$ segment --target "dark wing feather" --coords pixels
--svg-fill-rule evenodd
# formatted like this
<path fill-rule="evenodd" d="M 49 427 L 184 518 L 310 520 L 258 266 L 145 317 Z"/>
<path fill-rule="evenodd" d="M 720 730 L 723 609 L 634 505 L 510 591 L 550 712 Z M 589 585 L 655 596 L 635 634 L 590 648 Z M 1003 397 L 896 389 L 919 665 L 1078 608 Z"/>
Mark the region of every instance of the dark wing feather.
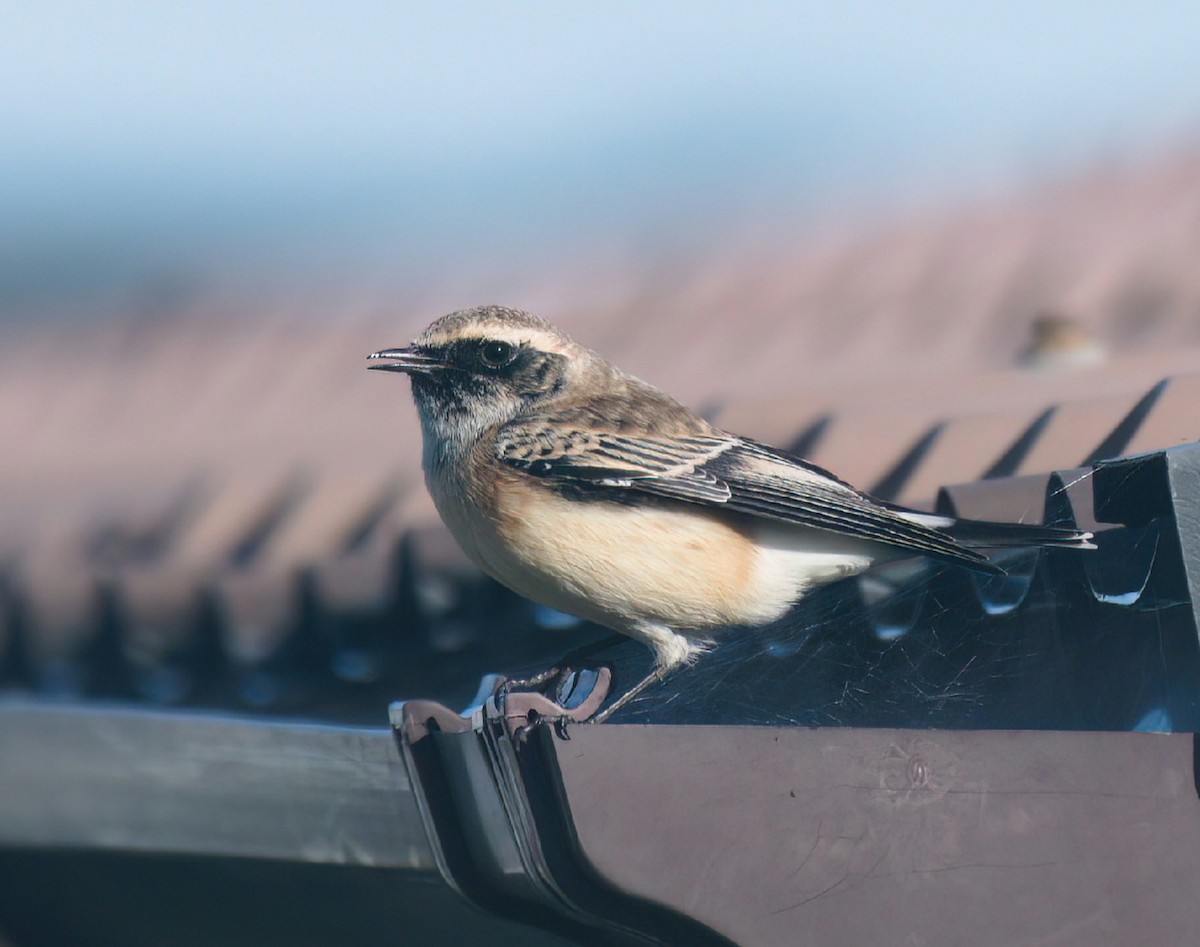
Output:
<path fill-rule="evenodd" d="M 728 506 L 743 512 L 856 537 L 977 568 L 999 571 L 984 555 L 959 543 L 941 530 L 909 518 L 900 510 L 882 504 L 854 489 L 821 468 L 784 453 L 748 440 L 741 440 L 737 448 L 712 462 L 708 470 L 730 483 L 733 495 Z"/>
<path fill-rule="evenodd" d="M 994 569 L 984 555 L 962 545 L 938 529 L 913 520 L 859 492 L 822 469 L 764 445 L 723 433 L 640 436 L 585 430 L 568 430 L 550 419 L 505 427 L 495 442 L 498 460 L 540 478 L 600 492 L 617 488 L 714 507 L 868 540 L 977 568 Z"/>
<path fill-rule="evenodd" d="M 496 454 L 500 461 L 536 476 L 584 486 L 631 488 L 699 503 L 724 504 L 731 498 L 731 488 L 703 467 L 706 462 L 735 446 L 734 440 L 720 435 L 660 436 L 644 437 L 573 430 L 564 431 L 555 425 L 526 425 L 504 428 L 496 442 Z"/>

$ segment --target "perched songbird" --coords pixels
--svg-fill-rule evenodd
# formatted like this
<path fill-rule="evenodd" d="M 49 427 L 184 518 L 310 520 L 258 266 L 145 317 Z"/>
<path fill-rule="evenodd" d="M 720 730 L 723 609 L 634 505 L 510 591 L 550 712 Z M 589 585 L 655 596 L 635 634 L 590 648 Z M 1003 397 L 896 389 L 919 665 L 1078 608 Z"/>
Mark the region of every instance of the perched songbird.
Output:
<path fill-rule="evenodd" d="M 1101 364 L 1107 360 L 1108 354 L 1103 344 L 1091 330 L 1077 319 L 1059 312 L 1047 311 L 1038 315 L 1032 322 L 1029 342 L 1018 355 L 1018 364 L 1026 368 L 1049 371 L 1058 371 L 1085 368 Z"/>
<path fill-rule="evenodd" d="M 370 368 L 409 374 L 423 430 L 425 480 L 441 517 L 466 552 L 489 576 L 530 599 L 632 636 L 654 649 L 656 670 L 607 709 L 604 716 L 708 647 L 717 628 L 768 624 L 817 586 L 859 573 L 877 562 L 916 554 L 982 571 L 1000 572 L 978 548 L 1040 545 L 1090 548 L 1091 534 L 1070 529 L 965 521 L 906 509 L 874 499 L 799 457 L 718 429 L 656 388 L 620 370 L 534 314 L 492 305 L 453 313 L 434 322 L 410 346 L 374 352 Z"/>

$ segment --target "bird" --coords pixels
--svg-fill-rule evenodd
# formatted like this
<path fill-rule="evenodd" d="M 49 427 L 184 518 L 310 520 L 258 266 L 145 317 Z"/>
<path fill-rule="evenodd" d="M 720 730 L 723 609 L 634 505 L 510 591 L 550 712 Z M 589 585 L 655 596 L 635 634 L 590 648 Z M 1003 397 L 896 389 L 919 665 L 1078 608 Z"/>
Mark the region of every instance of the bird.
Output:
<path fill-rule="evenodd" d="M 1086 368 L 1101 364 L 1107 360 L 1108 352 L 1099 338 L 1082 321 L 1062 312 L 1049 310 L 1041 313 L 1031 323 L 1029 341 L 1017 356 L 1017 363 L 1022 368 L 1046 371 L 1059 371 Z"/>
<path fill-rule="evenodd" d="M 490 305 L 452 312 L 431 323 L 410 345 L 374 351 L 367 368 L 408 375 L 422 430 L 424 478 L 439 515 L 467 555 L 489 576 L 528 599 L 630 636 L 653 650 L 653 670 L 591 719 L 600 721 L 714 646 L 723 628 L 767 626 L 814 589 L 896 558 L 920 556 L 982 572 L 1003 573 L 981 550 L 1014 546 L 1095 548 L 1090 532 L 1068 528 L 965 520 L 914 510 L 873 498 L 811 462 L 756 440 L 720 429 L 667 394 L 621 369 L 540 317 L 519 309 Z"/>

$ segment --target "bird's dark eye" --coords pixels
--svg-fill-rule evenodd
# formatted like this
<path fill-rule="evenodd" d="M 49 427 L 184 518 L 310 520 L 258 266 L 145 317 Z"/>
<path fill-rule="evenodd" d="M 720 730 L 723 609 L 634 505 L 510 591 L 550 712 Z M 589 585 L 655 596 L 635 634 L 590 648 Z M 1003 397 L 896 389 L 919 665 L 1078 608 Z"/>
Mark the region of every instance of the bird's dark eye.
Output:
<path fill-rule="evenodd" d="M 483 343 L 480 352 L 481 361 L 489 368 L 500 368 L 511 362 L 515 355 L 515 347 L 507 342 L 497 341 L 488 341 Z"/>

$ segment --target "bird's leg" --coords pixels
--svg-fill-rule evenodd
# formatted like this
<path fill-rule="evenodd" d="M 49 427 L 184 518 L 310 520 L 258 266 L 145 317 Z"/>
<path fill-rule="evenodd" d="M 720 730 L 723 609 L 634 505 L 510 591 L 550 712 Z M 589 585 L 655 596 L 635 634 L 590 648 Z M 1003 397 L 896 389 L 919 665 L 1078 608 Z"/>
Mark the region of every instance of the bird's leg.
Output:
<path fill-rule="evenodd" d="M 649 687 L 653 684 L 664 680 L 673 668 L 656 667 L 653 671 L 633 687 L 623 694 L 607 708 L 585 721 L 590 724 L 602 723 L 618 710 L 636 698 Z"/>
<path fill-rule="evenodd" d="M 654 650 L 656 658 L 655 668 L 648 675 L 618 698 L 607 708 L 587 720 L 586 723 L 602 723 L 614 713 L 636 698 L 652 685 L 665 680 L 668 675 L 680 667 L 693 661 L 711 647 L 711 642 L 692 639 L 662 624 L 645 622 L 630 630 L 630 634 L 647 644 Z"/>

